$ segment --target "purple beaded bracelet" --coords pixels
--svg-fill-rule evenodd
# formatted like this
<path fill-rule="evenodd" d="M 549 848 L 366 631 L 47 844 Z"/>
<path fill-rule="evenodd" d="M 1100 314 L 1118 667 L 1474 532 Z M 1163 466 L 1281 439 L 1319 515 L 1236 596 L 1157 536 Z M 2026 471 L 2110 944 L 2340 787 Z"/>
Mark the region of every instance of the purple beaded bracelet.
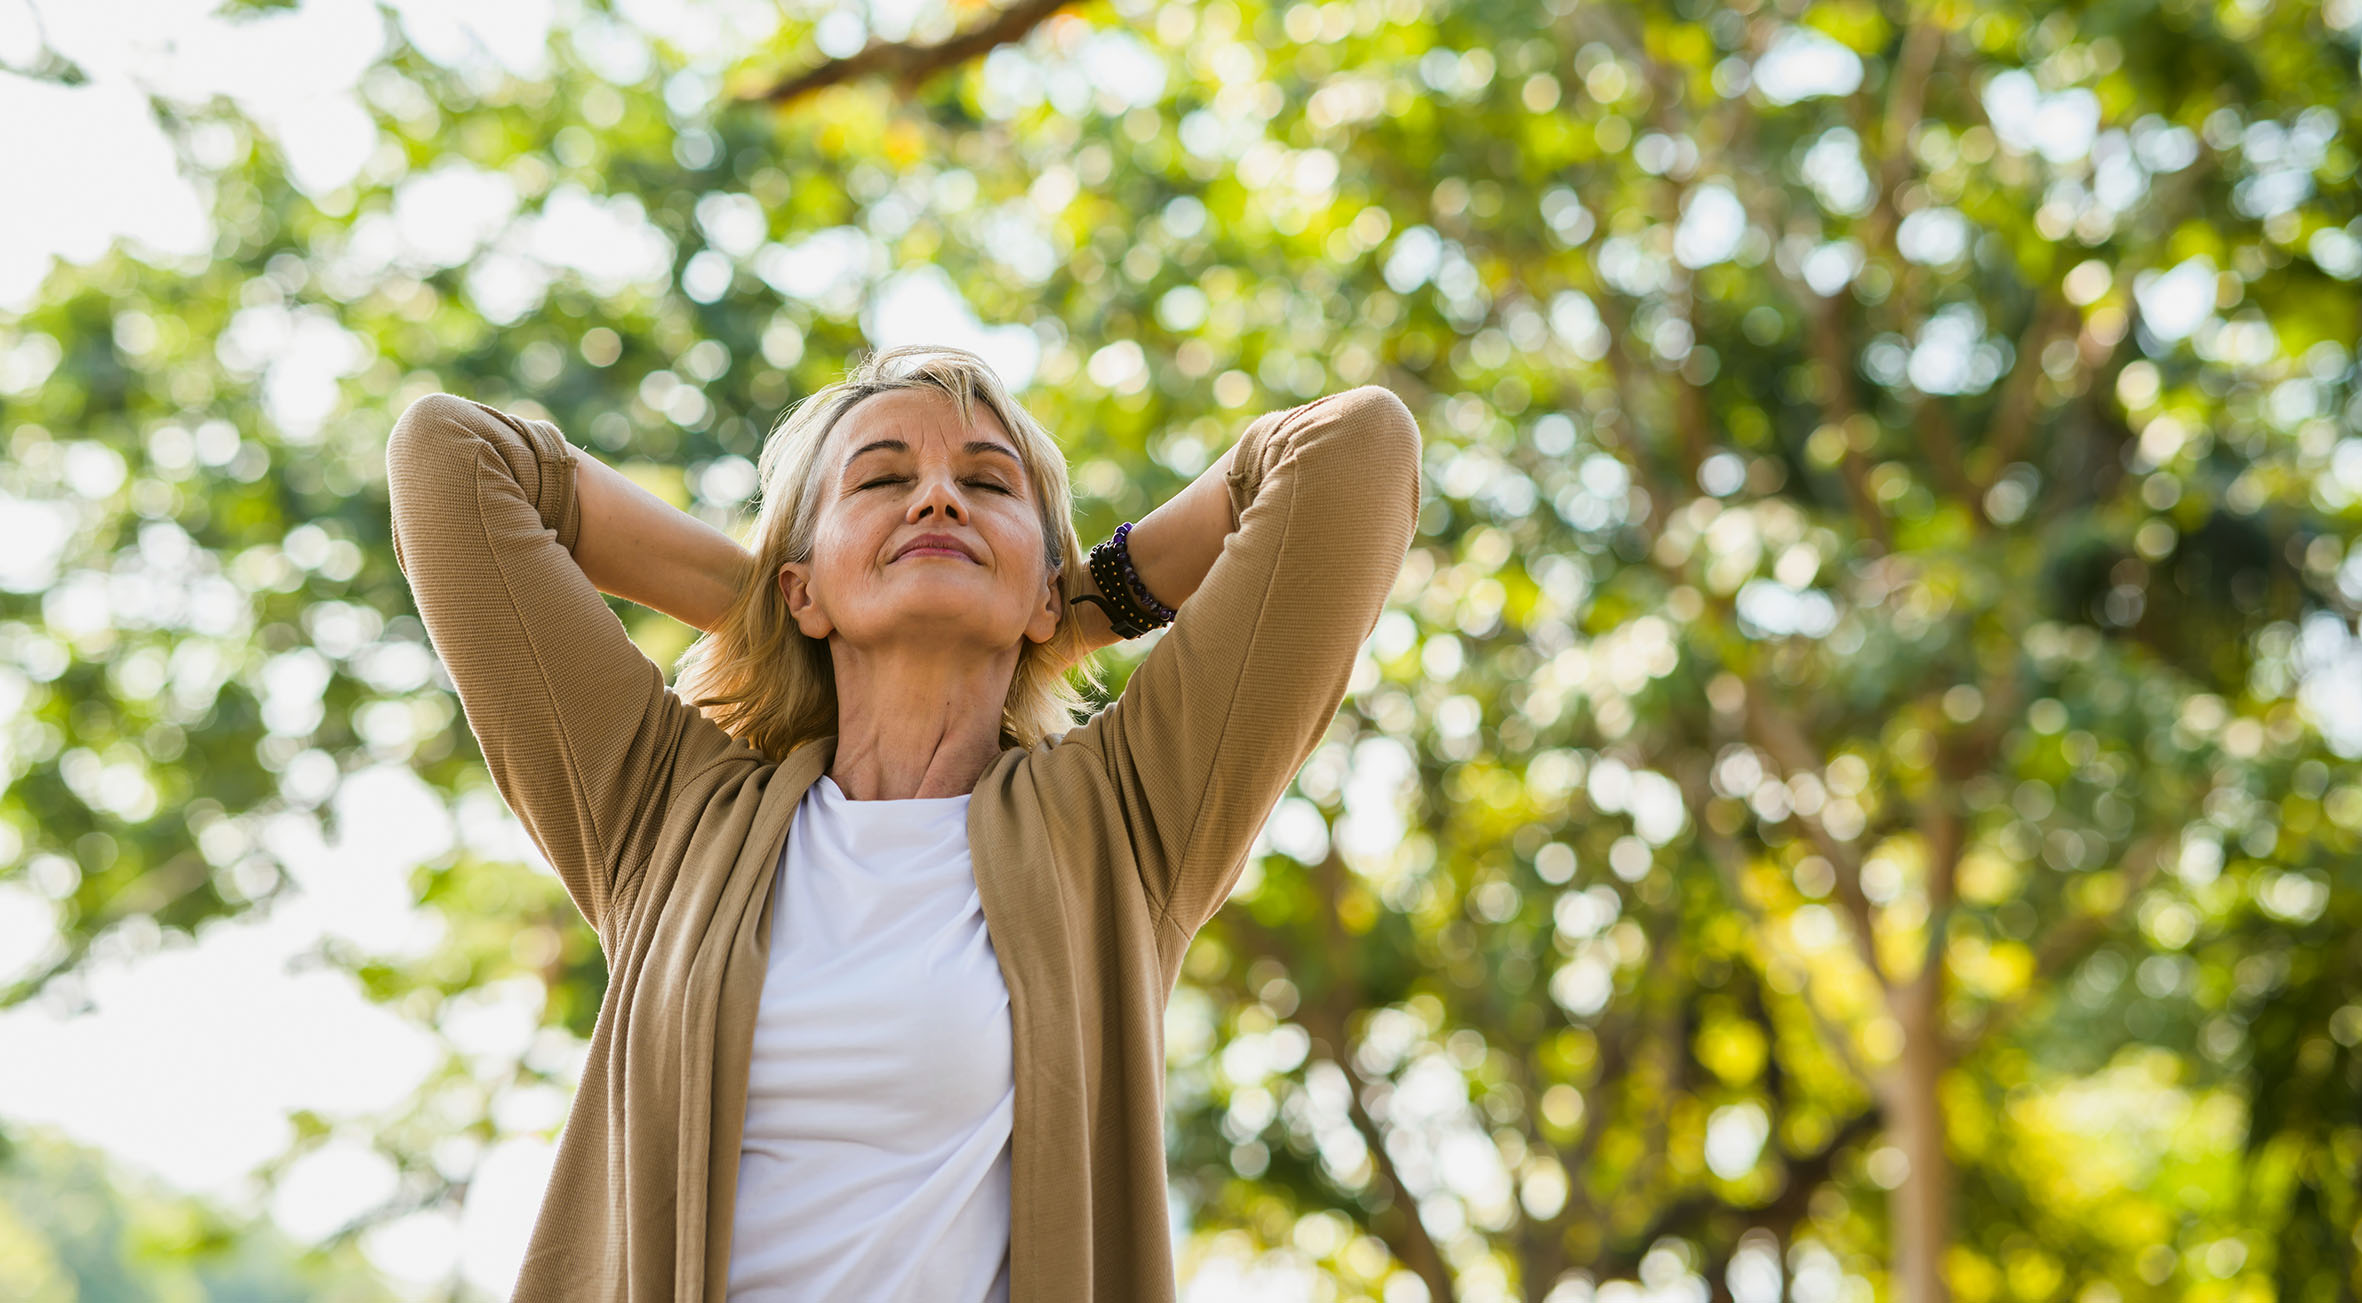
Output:
<path fill-rule="evenodd" d="M 1096 594 L 1079 594 L 1075 600 L 1099 605 L 1108 615 L 1116 634 L 1127 639 L 1171 623 L 1177 612 L 1153 598 L 1141 580 L 1129 556 L 1127 539 L 1133 522 L 1125 522 L 1117 527 L 1112 536 L 1090 550 L 1089 565 L 1104 597 Z"/>
<path fill-rule="evenodd" d="M 1130 557 L 1128 547 L 1128 535 L 1133 526 L 1131 522 L 1124 522 L 1114 530 L 1111 540 L 1113 553 L 1120 562 L 1123 574 L 1130 592 L 1159 625 L 1168 623 L 1177 615 L 1175 609 L 1164 605 L 1152 596 L 1141 579 Z"/>

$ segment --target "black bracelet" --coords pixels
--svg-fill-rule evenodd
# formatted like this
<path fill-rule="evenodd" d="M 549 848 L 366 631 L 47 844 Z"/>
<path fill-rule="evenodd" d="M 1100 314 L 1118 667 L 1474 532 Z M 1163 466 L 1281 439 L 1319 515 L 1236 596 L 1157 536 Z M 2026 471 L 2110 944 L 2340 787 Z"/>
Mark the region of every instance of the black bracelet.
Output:
<path fill-rule="evenodd" d="M 1128 639 L 1149 632 L 1151 627 L 1134 623 L 1114 606 L 1096 594 L 1083 593 L 1076 596 L 1073 600 L 1078 603 L 1088 603 L 1100 606 L 1107 614 L 1114 631 L 1119 637 Z"/>
<path fill-rule="evenodd" d="M 1134 566 L 1128 550 L 1128 535 L 1133 526 L 1131 522 L 1125 522 L 1117 527 L 1108 541 L 1116 558 L 1120 562 L 1123 575 L 1132 597 L 1160 626 L 1171 621 L 1176 614 L 1175 610 L 1164 605 L 1151 595 Z"/>
<path fill-rule="evenodd" d="M 1096 604 L 1105 611 L 1116 634 L 1129 639 L 1171 623 L 1177 612 L 1157 601 L 1140 580 L 1128 554 L 1128 535 L 1132 522 L 1124 522 L 1110 538 L 1092 548 L 1088 562 L 1102 594 L 1078 594 L 1074 601 Z"/>

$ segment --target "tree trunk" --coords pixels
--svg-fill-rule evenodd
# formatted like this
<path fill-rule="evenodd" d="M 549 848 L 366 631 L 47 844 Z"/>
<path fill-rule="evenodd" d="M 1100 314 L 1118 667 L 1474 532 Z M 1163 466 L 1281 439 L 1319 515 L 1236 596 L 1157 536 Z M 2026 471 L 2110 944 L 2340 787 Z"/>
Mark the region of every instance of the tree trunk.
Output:
<path fill-rule="evenodd" d="M 1523 1303 L 1543 1303 L 1570 1265 L 1565 1245 L 1566 1229 L 1557 1219 L 1529 1219 L 1524 1222 L 1520 1277 Z M 1569 1202 L 1576 1196 L 1570 1187 Z M 1575 1177 L 1570 1173 L 1570 1186 Z"/>
<path fill-rule="evenodd" d="M 1907 1159 L 1907 1174 L 1892 1194 L 1891 1209 L 1896 1245 L 1894 1285 L 1897 1303 L 1946 1303 L 1949 1297 L 1943 1273 L 1943 1260 L 1949 1241 L 1952 1180 L 1939 1087 L 1949 1057 L 1941 1019 L 1943 965 L 1939 959 L 1929 961 L 1915 977 L 1895 989 L 1894 1009 L 1903 1032 L 1903 1049 L 1891 1077 L 1888 1103 L 1893 1142 Z"/>

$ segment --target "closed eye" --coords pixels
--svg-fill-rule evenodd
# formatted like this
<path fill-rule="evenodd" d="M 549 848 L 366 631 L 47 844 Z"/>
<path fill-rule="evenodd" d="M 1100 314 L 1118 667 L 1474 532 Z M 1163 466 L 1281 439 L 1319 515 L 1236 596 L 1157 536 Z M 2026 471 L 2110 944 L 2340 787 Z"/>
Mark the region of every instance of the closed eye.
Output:
<path fill-rule="evenodd" d="M 971 479 L 962 482 L 991 490 L 1004 495 L 1014 496 L 1013 491 L 992 481 L 985 479 Z M 861 490 L 886 484 L 905 482 L 908 477 L 896 476 L 889 476 L 870 480 L 858 486 Z"/>

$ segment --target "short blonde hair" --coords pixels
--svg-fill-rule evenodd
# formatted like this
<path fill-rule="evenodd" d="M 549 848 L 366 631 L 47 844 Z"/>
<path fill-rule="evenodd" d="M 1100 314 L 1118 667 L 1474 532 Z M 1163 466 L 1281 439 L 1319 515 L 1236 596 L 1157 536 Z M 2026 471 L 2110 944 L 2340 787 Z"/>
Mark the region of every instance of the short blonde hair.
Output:
<path fill-rule="evenodd" d="M 767 438 L 758 460 L 759 506 L 750 546 L 755 558 L 746 585 L 718 626 L 697 639 L 681 656 L 678 693 L 717 724 L 775 762 L 801 741 L 835 733 L 840 723 L 833 661 L 825 640 L 809 638 L 791 619 L 775 579 L 784 562 L 809 563 L 824 497 L 821 453 L 830 432 L 854 405 L 876 394 L 905 389 L 935 389 L 953 401 L 963 424 L 973 424 L 977 403 L 990 411 L 1013 439 L 1038 503 L 1049 572 L 1060 579 L 1083 574 L 1087 563 L 1072 521 L 1071 487 L 1064 453 L 1050 433 L 1016 401 L 990 366 L 974 353 L 946 346 L 909 345 L 860 358 L 847 376 L 791 405 Z M 1085 652 L 1078 604 L 1068 601 L 1050 640 L 1041 644 L 1021 637 L 1019 657 L 1001 716 L 1001 747 L 1028 747 L 1075 726 L 1086 701 L 1081 688 L 1098 686 L 1095 663 Z"/>

